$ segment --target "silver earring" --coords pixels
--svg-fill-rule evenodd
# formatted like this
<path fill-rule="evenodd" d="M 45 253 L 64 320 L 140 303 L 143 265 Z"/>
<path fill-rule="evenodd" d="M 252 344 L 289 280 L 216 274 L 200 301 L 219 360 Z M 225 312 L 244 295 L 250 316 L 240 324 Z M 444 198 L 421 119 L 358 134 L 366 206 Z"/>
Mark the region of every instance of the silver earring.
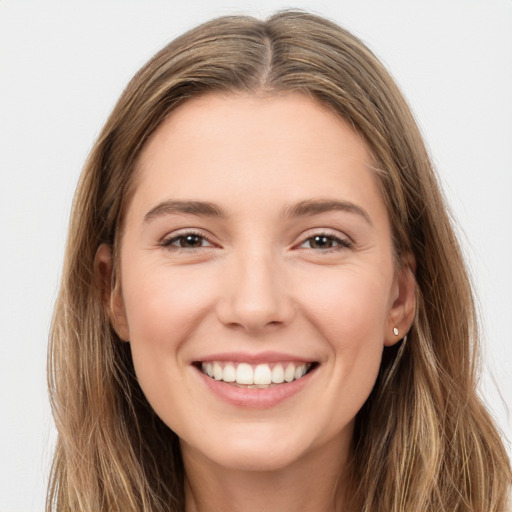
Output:
<path fill-rule="evenodd" d="M 399 331 L 397 327 L 394 327 L 393 330 L 394 335 L 397 336 L 399 335 Z"/>

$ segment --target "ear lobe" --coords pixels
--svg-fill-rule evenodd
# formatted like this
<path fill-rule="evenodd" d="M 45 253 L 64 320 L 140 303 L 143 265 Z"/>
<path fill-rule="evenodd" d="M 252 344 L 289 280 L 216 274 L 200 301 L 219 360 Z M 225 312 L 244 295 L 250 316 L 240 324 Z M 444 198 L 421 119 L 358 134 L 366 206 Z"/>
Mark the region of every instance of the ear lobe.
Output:
<path fill-rule="evenodd" d="M 416 306 L 416 288 L 415 273 L 416 263 L 413 255 L 409 254 L 405 259 L 403 266 L 396 277 L 397 291 L 397 295 L 390 310 L 387 329 L 385 334 L 384 343 L 385 346 L 391 346 L 403 338 L 408 332 L 412 324 L 414 318 Z M 395 327 L 399 334 L 395 334 Z"/>
<path fill-rule="evenodd" d="M 96 280 L 102 301 L 114 329 L 120 338 L 125 341 L 129 341 L 129 333 L 127 319 L 125 311 L 124 304 L 118 280 L 115 278 L 112 248 L 109 244 L 101 244 L 96 253 L 94 267 Z"/>

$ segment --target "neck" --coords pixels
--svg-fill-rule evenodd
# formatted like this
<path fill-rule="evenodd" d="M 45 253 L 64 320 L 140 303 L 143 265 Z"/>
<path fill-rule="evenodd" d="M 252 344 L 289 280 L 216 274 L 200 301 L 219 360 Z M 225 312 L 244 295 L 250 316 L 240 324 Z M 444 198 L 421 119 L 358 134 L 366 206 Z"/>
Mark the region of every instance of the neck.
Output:
<path fill-rule="evenodd" d="M 336 512 L 343 510 L 343 497 L 346 487 L 344 475 L 349 453 L 348 446 L 329 446 L 305 456 L 286 467 L 269 471 L 251 471 L 222 467 L 196 453 L 192 449 L 182 446 L 186 473 L 185 493 L 186 497 L 186 512 L 254 512 L 264 510 L 278 510 L 282 512 Z M 333 448 L 338 448 L 339 457 L 333 457 Z"/>

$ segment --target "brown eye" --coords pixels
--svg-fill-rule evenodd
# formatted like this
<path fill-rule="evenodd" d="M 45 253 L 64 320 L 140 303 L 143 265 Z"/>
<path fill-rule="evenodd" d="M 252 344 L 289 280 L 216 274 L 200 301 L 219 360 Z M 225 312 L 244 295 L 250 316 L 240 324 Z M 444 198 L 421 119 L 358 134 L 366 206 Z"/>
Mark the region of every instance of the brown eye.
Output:
<path fill-rule="evenodd" d="M 320 235 L 321 236 L 316 236 L 311 238 L 309 242 L 310 247 L 314 249 L 328 249 L 333 247 L 335 243 L 334 239 L 331 237 Z"/>
<path fill-rule="evenodd" d="M 163 246 L 172 249 L 195 249 L 205 247 L 210 247 L 212 244 L 203 236 L 198 234 L 192 233 L 180 235 L 171 238 L 162 243 Z"/>
<path fill-rule="evenodd" d="M 187 236 L 182 236 L 178 238 L 179 246 L 182 247 L 187 248 L 191 248 L 202 247 L 204 238 L 197 235 L 185 235 Z"/>
<path fill-rule="evenodd" d="M 351 246 L 350 242 L 337 237 L 332 235 L 324 234 L 319 234 L 308 238 L 299 246 L 302 248 L 311 249 L 321 251 L 337 250 L 339 249 L 348 248 Z"/>

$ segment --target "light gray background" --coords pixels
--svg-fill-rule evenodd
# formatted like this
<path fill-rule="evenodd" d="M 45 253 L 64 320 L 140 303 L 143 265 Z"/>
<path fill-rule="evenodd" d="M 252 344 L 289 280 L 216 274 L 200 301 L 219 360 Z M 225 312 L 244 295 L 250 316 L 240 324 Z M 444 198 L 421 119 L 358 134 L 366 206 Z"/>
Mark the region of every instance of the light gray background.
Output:
<path fill-rule="evenodd" d="M 512 404 L 512 297 L 512 0 L 366 0 L 296 1 L 292 4 L 268 0 L 99 1 L 85 0 L 72 2 L 0 0 L 0 279 L 0 512 L 43 511 L 45 487 L 55 436 L 46 394 L 45 367 L 47 336 L 53 302 L 56 295 L 72 194 L 84 159 L 121 90 L 136 70 L 160 47 L 185 30 L 213 16 L 239 12 L 264 15 L 282 7 L 299 6 L 330 17 L 360 36 L 388 66 L 410 101 L 425 136 L 456 218 L 480 298 L 485 338 L 485 369 L 482 391 L 508 438 L 512 431 L 505 403 Z"/>

